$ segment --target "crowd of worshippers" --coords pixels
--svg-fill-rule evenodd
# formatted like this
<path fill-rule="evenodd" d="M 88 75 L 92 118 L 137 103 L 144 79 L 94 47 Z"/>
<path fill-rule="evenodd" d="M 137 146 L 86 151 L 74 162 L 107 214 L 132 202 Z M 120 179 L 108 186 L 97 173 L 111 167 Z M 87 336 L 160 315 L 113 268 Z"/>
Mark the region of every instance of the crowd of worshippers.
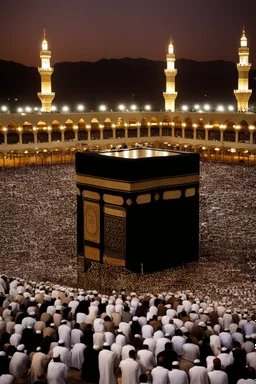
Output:
<path fill-rule="evenodd" d="M 138 384 L 142 383 L 163 384 L 233 384 L 252 383 L 256 377 L 256 313 L 249 313 L 246 309 L 233 311 L 224 303 L 210 300 L 209 296 L 201 297 L 188 290 L 185 291 L 137 294 L 128 290 L 114 291 L 109 295 L 102 294 L 94 290 L 90 291 L 56 285 L 45 282 L 26 281 L 18 278 L 8 278 L 3 275 L 0 280 L 0 384 L 23 383 L 32 383 L 67 384 L 72 370 L 78 370 L 82 381 L 87 384 Z"/>

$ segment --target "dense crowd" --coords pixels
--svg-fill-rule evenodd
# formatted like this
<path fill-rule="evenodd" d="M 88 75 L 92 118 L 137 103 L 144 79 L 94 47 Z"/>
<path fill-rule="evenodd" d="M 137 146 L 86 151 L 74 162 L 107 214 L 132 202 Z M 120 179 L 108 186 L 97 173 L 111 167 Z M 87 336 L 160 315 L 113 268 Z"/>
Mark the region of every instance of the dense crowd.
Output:
<path fill-rule="evenodd" d="M 80 382 L 86 384 L 138 384 L 142 383 L 163 384 L 251 384 L 256 378 L 256 311 L 251 313 L 247 310 L 232 309 L 228 303 L 211 300 L 209 296 L 195 294 L 190 290 L 182 290 L 175 292 L 144 293 L 139 295 L 133 291 L 113 291 L 108 295 L 99 293 L 95 290 L 84 290 L 42 282 L 7 277 L 3 274 L 0 278 L 0 384 L 61 384 L 72 383 L 73 372 L 78 372 Z"/>
<path fill-rule="evenodd" d="M 253 307 L 256 303 L 254 290 L 256 259 L 256 238 L 254 222 L 256 215 L 256 181 L 255 168 L 241 165 L 206 162 L 202 162 L 200 172 L 200 257 L 198 262 L 148 275 L 134 275 L 123 269 L 95 264 L 87 272 L 90 283 L 95 280 L 95 274 L 100 274 L 100 284 L 89 289 L 102 287 L 106 290 L 111 286 L 117 289 L 133 287 L 138 292 L 145 292 L 149 286 L 154 291 L 173 289 L 192 289 L 197 292 L 206 294 L 217 300 L 232 301 L 233 308 Z M 0 245 L 0 271 L 11 276 L 20 276 L 24 278 L 48 281 L 75 286 L 77 281 L 76 228 L 76 193 L 74 164 L 61 164 L 0 169 L 0 187 L 2 204 L 0 206 L 1 224 Z"/>

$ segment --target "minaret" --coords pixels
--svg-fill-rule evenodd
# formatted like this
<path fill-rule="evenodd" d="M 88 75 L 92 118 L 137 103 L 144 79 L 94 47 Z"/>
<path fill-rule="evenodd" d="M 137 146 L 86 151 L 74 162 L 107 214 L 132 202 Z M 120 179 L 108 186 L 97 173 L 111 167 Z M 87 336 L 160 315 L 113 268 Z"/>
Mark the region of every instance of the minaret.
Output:
<path fill-rule="evenodd" d="M 249 81 L 249 73 L 251 66 L 249 62 L 249 48 L 247 45 L 247 39 L 245 35 L 245 31 L 243 28 L 243 33 L 240 42 L 240 46 L 238 51 L 239 57 L 239 63 L 237 64 L 238 74 L 238 89 L 234 91 L 237 101 L 237 108 L 238 112 L 247 112 L 248 110 L 249 99 L 252 93 L 252 90 L 248 89 Z"/>
<path fill-rule="evenodd" d="M 165 69 L 166 81 L 166 90 L 163 94 L 165 101 L 165 110 L 168 111 L 175 111 L 175 100 L 177 96 L 177 92 L 175 92 L 175 77 L 177 73 L 177 69 L 175 69 L 175 57 L 173 44 L 171 39 L 168 49 L 168 53 L 166 56 L 167 65 L 167 69 Z"/>
<path fill-rule="evenodd" d="M 44 31 L 44 38 L 42 44 L 42 48 L 40 52 L 41 63 L 41 67 L 37 68 L 41 76 L 41 91 L 42 92 L 38 93 L 38 96 L 41 101 L 42 105 L 42 111 L 45 112 L 50 112 L 51 110 L 51 105 L 53 100 L 55 96 L 55 94 L 51 89 L 51 76 L 54 70 L 50 65 L 51 51 L 48 50 L 48 45 L 45 34 L 45 29 Z"/>

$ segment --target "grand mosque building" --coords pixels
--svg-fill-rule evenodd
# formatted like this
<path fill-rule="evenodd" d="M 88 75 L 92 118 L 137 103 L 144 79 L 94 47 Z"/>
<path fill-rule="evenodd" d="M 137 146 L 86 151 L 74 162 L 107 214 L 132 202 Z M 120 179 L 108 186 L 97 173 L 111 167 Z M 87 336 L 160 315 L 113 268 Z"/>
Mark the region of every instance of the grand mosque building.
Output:
<path fill-rule="evenodd" d="M 44 164 L 58 162 L 73 161 L 77 151 L 92 150 L 125 146 L 130 147 L 141 145 L 147 146 L 199 152 L 202 158 L 232 161 L 240 161 L 255 165 L 256 155 L 256 115 L 248 112 L 249 100 L 252 92 L 249 88 L 249 73 L 251 66 L 249 59 L 249 49 L 245 32 L 243 31 L 238 50 L 239 61 L 237 65 L 238 77 L 238 87 L 234 92 L 237 102 L 237 112 L 183 111 L 176 111 L 175 104 L 177 93 L 175 86 L 175 79 L 176 75 L 174 46 L 171 40 L 166 57 L 166 89 L 163 95 L 165 102 L 165 110 L 157 112 L 148 110 L 144 111 L 128 111 L 70 112 L 54 113 L 51 106 L 55 96 L 51 86 L 51 76 L 53 72 L 50 61 L 51 57 L 45 32 L 40 53 L 41 65 L 38 69 L 41 79 L 41 92 L 37 92 L 42 106 L 40 113 L 0 113 L 0 166 L 15 165 L 23 165 L 35 163 Z"/>

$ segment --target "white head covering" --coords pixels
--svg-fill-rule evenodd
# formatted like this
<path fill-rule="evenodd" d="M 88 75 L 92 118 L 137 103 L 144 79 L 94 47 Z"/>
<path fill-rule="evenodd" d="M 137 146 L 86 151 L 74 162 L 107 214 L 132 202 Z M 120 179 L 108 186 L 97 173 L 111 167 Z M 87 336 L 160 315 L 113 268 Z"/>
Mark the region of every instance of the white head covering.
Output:
<path fill-rule="evenodd" d="M 25 347 L 25 345 L 23 344 L 21 344 L 17 346 L 17 351 L 24 351 Z"/>

